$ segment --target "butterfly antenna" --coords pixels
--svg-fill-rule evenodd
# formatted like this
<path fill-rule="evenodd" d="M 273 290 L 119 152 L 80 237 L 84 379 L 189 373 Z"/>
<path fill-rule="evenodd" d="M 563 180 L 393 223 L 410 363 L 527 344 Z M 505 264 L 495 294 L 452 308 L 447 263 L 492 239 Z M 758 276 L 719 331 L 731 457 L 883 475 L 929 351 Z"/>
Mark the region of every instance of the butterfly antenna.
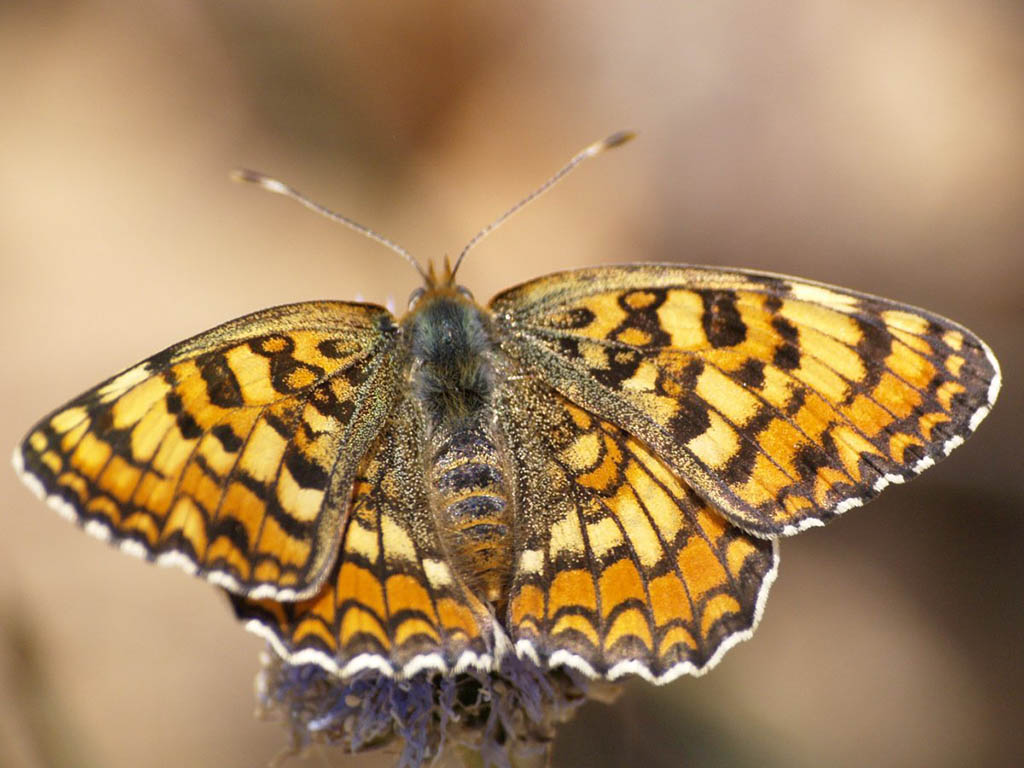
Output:
<path fill-rule="evenodd" d="M 507 219 L 548 190 L 584 161 L 605 151 L 619 146 L 633 139 L 636 134 L 631 131 L 619 131 L 602 140 L 593 143 L 578 153 L 564 166 L 539 187 L 505 212 L 473 237 L 460 253 L 451 272 L 453 278 L 463 260 L 469 251 Z"/>
<path fill-rule="evenodd" d="M 253 183 L 268 191 L 293 199 L 304 206 L 365 236 L 385 246 L 405 259 L 413 266 L 424 281 L 428 281 L 428 275 L 410 253 L 397 244 L 373 230 L 327 208 L 311 200 L 293 188 L 277 180 L 255 171 L 241 169 L 231 172 L 231 178 L 236 181 Z"/>

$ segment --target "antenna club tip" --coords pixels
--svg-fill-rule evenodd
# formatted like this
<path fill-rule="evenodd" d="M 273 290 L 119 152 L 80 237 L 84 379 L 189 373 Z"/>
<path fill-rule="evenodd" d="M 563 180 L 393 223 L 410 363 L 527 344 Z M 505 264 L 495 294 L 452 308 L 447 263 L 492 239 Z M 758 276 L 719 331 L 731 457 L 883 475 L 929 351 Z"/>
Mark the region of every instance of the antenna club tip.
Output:
<path fill-rule="evenodd" d="M 633 131 L 629 130 L 622 130 L 614 133 L 598 143 L 598 151 L 615 148 L 624 144 L 635 138 L 637 134 Z"/>
<path fill-rule="evenodd" d="M 230 173 L 230 178 L 234 181 L 238 182 L 253 183 L 268 191 L 287 196 L 294 196 L 294 191 L 288 186 L 277 180 L 258 172 L 246 169 L 236 169 Z"/>
<path fill-rule="evenodd" d="M 606 150 L 615 148 L 630 141 L 637 136 L 635 132 L 628 130 L 623 130 L 614 133 L 607 137 L 590 145 L 582 154 L 592 157 Z"/>
<path fill-rule="evenodd" d="M 229 177 L 232 181 L 239 182 L 258 183 L 264 178 L 262 174 L 248 169 L 235 169 L 230 172 Z"/>

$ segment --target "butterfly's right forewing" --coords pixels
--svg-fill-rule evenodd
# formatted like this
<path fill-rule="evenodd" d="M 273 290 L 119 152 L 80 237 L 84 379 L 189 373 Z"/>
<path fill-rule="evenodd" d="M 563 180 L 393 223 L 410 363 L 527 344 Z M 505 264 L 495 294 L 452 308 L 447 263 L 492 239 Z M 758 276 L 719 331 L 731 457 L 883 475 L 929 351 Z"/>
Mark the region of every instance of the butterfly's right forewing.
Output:
<path fill-rule="evenodd" d="M 776 275 L 665 264 L 642 264 L 567 272 L 544 277 L 502 293 L 491 302 L 505 352 L 568 399 L 611 422 L 649 446 L 693 488 L 737 524 L 760 536 L 788 535 L 830 519 L 935 464 L 969 436 L 991 409 L 999 389 L 999 367 L 989 348 L 967 329 L 933 313 L 849 290 Z"/>

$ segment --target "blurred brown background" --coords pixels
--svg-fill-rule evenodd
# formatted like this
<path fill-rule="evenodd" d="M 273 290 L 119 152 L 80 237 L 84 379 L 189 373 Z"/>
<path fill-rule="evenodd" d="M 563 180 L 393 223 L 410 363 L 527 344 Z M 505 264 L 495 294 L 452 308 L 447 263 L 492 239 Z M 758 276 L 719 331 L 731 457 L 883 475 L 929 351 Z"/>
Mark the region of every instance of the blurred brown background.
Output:
<path fill-rule="evenodd" d="M 782 568 L 759 632 L 708 676 L 657 689 L 636 681 L 614 707 L 592 704 L 559 736 L 555 765 L 734 766 L 1003 766 L 1024 762 L 1024 450 L 1024 354 L 1024 9 L 1020 3 L 935 1 L 640 3 L 303 2 L 163 0 L 144 4 L 9 0 L 0 7 L 0 355 L 0 446 L 9 451 L 36 418 L 114 372 L 195 332 L 260 307 L 315 298 L 404 299 L 418 283 L 412 269 L 376 245 L 274 196 L 227 182 L 227 172 L 240 164 L 269 172 L 394 239 L 424 259 L 457 253 L 470 236 L 589 142 L 620 128 L 636 128 L 641 139 L 588 165 L 481 245 L 460 275 L 479 297 L 558 268 L 637 260 L 686 261 L 788 272 L 930 307 L 979 331 L 1000 355 L 1006 380 L 1001 402 L 977 436 L 938 469 L 826 528 L 784 543 Z M 279 726 L 252 720 L 252 680 L 261 643 L 237 626 L 221 593 L 178 572 L 151 568 L 89 539 L 38 503 L 5 471 L 0 557 L 0 766 L 161 766 L 262 767 L 286 740 Z M 391 757 L 347 758 L 321 750 L 292 765 L 390 765 Z"/>

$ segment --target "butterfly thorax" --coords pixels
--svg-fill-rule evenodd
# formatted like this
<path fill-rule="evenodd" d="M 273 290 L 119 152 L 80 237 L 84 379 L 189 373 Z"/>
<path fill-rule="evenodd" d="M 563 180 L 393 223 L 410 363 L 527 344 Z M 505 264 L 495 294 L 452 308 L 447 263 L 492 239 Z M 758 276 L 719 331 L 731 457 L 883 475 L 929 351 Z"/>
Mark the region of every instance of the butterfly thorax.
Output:
<path fill-rule="evenodd" d="M 428 290 L 404 322 L 409 338 L 413 361 L 411 379 L 412 394 L 424 414 L 428 434 L 425 457 L 433 510 L 442 538 L 465 580 L 486 600 L 497 606 L 504 602 L 511 557 L 511 508 L 505 479 L 507 475 L 499 436 L 495 432 L 492 402 L 495 380 L 494 359 L 495 351 L 488 319 L 481 308 L 454 290 Z"/>

